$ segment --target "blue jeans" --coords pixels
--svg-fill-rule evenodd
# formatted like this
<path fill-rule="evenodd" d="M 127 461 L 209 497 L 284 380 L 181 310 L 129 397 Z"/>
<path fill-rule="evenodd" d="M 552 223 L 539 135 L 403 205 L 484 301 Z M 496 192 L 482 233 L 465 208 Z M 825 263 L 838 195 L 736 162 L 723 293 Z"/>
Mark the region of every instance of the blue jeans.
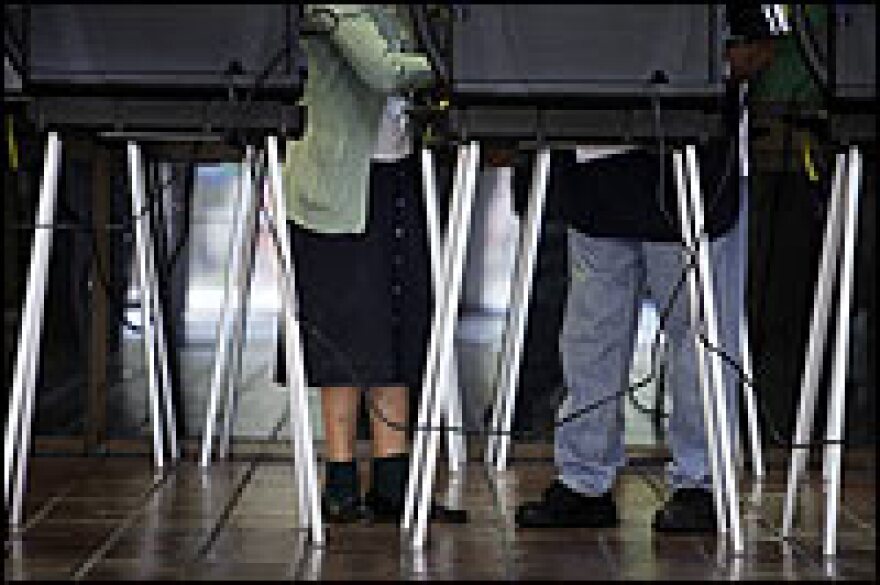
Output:
<path fill-rule="evenodd" d="M 564 377 L 569 393 L 560 409 L 561 418 L 628 385 L 640 304 L 647 286 L 652 291 L 659 311 L 666 303 L 684 267 L 682 249 L 678 243 L 659 243 L 610 238 L 592 238 L 570 229 L 568 234 L 570 286 L 560 343 Z M 668 470 L 668 480 L 672 490 L 684 487 L 710 489 L 711 483 L 693 331 L 691 323 L 688 285 L 684 284 L 666 323 L 669 383 L 672 405 L 669 421 L 669 436 L 672 460 Z M 557 429 L 555 440 L 555 461 L 560 480 L 571 489 L 586 495 L 598 495 L 611 489 L 618 469 L 625 464 L 623 398 L 610 401 L 589 413 Z M 735 228 L 709 246 L 713 267 L 721 346 L 735 359 L 739 359 L 737 328 L 733 317 L 742 298 L 736 277 L 739 270 L 737 232 Z M 724 366 L 724 376 L 731 420 L 736 420 L 736 379 L 731 368 Z"/>

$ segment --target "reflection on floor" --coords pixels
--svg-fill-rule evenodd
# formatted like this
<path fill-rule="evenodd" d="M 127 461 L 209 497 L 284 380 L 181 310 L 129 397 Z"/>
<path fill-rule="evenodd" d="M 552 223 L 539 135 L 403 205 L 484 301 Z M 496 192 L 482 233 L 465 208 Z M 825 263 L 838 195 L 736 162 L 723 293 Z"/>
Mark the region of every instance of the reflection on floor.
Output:
<path fill-rule="evenodd" d="M 654 536 L 650 529 L 650 517 L 666 496 L 659 468 L 627 467 L 615 489 L 623 523 L 616 529 L 516 530 L 511 521 L 516 503 L 537 496 L 552 478 L 550 463 L 517 461 L 505 474 L 489 478 L 479 463 L 471 463 L 462 479 L 461 502 L 472 514 L 467 525 L 431 525 L 427 549 L 417 555 L 400 542 L 397 525 L 328 525 L 326 547 L 304 546 L 304 533 L 298 529 L 290 462 L 240 461 L 217 463 L 204 473 L 192 459 L 163 475 L 152 472 L 149 457 L 83 458 L 34 458 L 24 529 L 6 542 L 4 579 L 362 579 L 702 579 L 876 579 L 876 483 L 873 453 L 846 468 L 839 531 L 839 557 L 823 561 L 819 548 L 823 502 L 815 470 L 810 488 L 804 494 L 795 540 L 785 543 L 778 538 L 782 491 L 781 457 L 776 453 L 769 478 L 759 491 L 745 481 L 742 496 L 748 554 L 735 560 L 713 536 Z M 441 477 L 441 488 L 449 483 Z"/>

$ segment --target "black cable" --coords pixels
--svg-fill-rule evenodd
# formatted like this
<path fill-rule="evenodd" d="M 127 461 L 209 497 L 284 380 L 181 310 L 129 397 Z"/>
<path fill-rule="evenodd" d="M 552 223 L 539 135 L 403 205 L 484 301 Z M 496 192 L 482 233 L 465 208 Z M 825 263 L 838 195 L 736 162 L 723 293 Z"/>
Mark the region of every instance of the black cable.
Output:
<path fill-rule="evenodd" d="M 785 439 L 782 433 L 765 414 L 766 406 L 763 399 L 763 393 L 759 391 L 759 386 L 754 379 L 748 376 L 740 363 L 722 348 L 711 344 L 703 333 L 697 333 L 697 338 L 707 350 L 720 356 L 722 360 L 735 370 L 740 382 L 751 387 L 755 392 L 762 408 L 757 410 L 766 428 L 770 430 L 771 438 L 775 445 L 791 449 L 807 449 L 836 444 L 847 444 L 842 440 L 820 440 L 803 443 L 795 443 Z"/>
<path fill-rule="evenodd" d="M 581 408 L 554 423 L 554 428 L 558 428 L 586 415 L 612 400 L 617 399 L 626 394 L 643 388 L 656 379 L 656 354 L 660 340 L 660 335 L 686 280 L 688 271 L 696 265 L 692 260 L 686 263 L 676 284 L 659 317 L 660 322 L 652 344 L 651 355 L 652 368 L 650 373 L 639 380 L 623 388 Z M 493 435 L 497 436 L 506 435 L 520 439 L 543 435 L 543 431 L 491 431 L 483 429 L 468 429 L 464 427 L 443 427 L 437 428 L 428 426 L 408 425 L 401 422 L 389 420 L 370 395 L 367 402 L 369 410 L 388 427 L 400 431 L 428 431 L 449 430 L 466 435 L 486 436 Z M 338 363 L 349 372 L 356 386 L 368 388 L 363 382 L 365 378 L 353 359 L 349 355 L 298 312 L 295 317 L 303 326 L 306 332 L 333 354 Z M 268 217 L 268 226 L 280 261 L 283 257 L 280 242 L 274 221 Z"/>
<path fill-rule="evenodd" d="M 687 278 L 688 271 L 696 267 L 694 259 L 702 239 L 696 241 L 696 248 L 691 254 L 691 258 L 685 265 L 659 317 L 660 322 L 651 345 L 651 372 L 639 380 L 616 392 L 607 395 L 565 416 L 554 423 L 553 428 L 558 428 L 582 417 L 611 401 L 626 395 L 634 396 L 636 391 L 643 388 L 658 378 L 656 370 L 658 364 L 657 355 L 661 333 Z M 755 382 L 747 376 L 738 361 L 721 348 L 711 345 L 703 332 L 695 332 L 696 337 L 708 350 L 720 355 L 723 361 L 732 366 L 741 382 L 750 386 L 756 392 L 761 407 L 759 411 L 766 428 L 770 429 L 773 441 L 779 446 L 795 449 L 805 449 L 836 444 L 847 444 L 842 440 L 822 440 L 805 443 L 793 443 L 784 439 L 779 431 L 766 416 L 763 395 Z M 519 439 L 526 439 L 544 435 L 543 430 L 512 431 L 492 431 L 484 429 L 469 429 L 464 427 L 446 426 L 438 427 L 411 425 L 389 420 L 370 394 L 366 403 L 372 414 L 390 428 L 401 432 L 416 431 L 450 431 L 469 436 L 508 436 Z M 356 386 L 363 388 L 369 388 L 363 383 L 364 377 L 352 358 L 318 328 L 304 318 L 300 312 L 294 316 L 309 335 L 333 354 L 338 361 L 350 374 Z M 281 253 L 280 244 L 274 222 L 268 218 L 269 228 L 277 253 Z"/>
<path fill-rule="evenodd" d="M 662 406 L 655 408 L 646 406 L 639 402 L 638 399 L 634 393 L 630 393 L 628 397 L 631 406 L 637 411 L 656 420 L 660 420 L 669 418 L 669 414 Z M 666 370 L 666 356 L 665 353 L 658 367 L 659 374 L 654 382 L 659 385 L 664 384 L 664 374 Z"/>

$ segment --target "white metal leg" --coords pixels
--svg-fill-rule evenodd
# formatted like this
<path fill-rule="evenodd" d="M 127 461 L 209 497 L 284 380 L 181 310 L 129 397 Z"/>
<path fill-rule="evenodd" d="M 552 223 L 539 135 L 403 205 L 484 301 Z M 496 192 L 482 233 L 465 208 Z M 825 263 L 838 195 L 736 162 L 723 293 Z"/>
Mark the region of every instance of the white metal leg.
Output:
<path fill-rule="evenodd" d="M 294 459 L 294 479 L 296 487 L 299 528 L 309 529 L 311 511 L 304 459 L 304 452 L 300 418 L 302 414 L 298 409 L 292 394 L 289 392 L 288 408 L 290 436 Z M 296 292 L 289 289 L 286 274 L 288 267 L 287 259 L 292 258 L 292 254 L 288 257 L 285 245 L 283 251 L 277 256 L 279 273 L 278 282 L 281 305 L 280 317 L 285 339 L 290 338 L 296 311 Z M 287 221 L 284 212 L 278 209 L 278 198 L 273 196 L 269 201 L 269 224 L 275 227 L 279 250 L 281 249 L 281 225 Z M 294 360 L 303 358 L 296 355 L 289 343 L 284 343 L 284 360 L 288 389 L 292 388 L 290 377 Z"/>
<path fill-rule="evenodd" d="M 516 305 L 512 322 L 508 320 L 510 329 L 506 335 L 513 334 L 511 362 L 506 368 L 506 375 L 501 377 L 505 384 L 499 390 L 499 396 L 505 397 L 501 430 L 504 434 L 497 438 L 498 451 L 495 460 L 496 471 L 503 471 L 506 467 L 510 443 L 510 431 L 512 427 L 513 413 L 516 396 L 530 297 L 534 275 L 540 231 L 545 204 L 550 164 L 550 148 L 544 147 L 537 152 L 533 173 L 525 229 L 517 260 L 519 265 L 516 270 L 523 275 L 517 283 L 520 287 L 518 307 Z"/>
<path fill-rule="evenodd" d="M 448 385 L 446 408 L 443 413 L 449 428 L 446 435 L 448 454 L 447 452 L 449 473 L 457 473 L 463 470 L 467 460 L 467 439 L 461 431 L 453 429 L 464 429 L 461 390 L 458 381 L 457 361 L 454 351 L 445 377 Z"/>
<path fill-rule="evenodd" d="M 294 477 L 297 493 L 298 519 L 301 528 L 308 529 L 310 521 L 311 509 L 309 499 L 309 490 L 305 467 L 302 463 L 304 461 L 299 418 L 300 414 L 296 407 L 294 400 L 289 400 L 288 408 L 289 416 L 289 427 L 294 459 Z M 282 324 L 285 339 L 290 337 L 296 309 L 296 300 L 295 291 L 288 290 L 287 281 L 284 275 L 287 268 L 285 251 L 277 256 L 279 275 L 278 282 L 281 307 L 280 319 Z M 279 247 L 281 235 L 278 231 L 282 222 L 286 222 L 285 211 L 278 209 L 279 197 L 269 197 L 268 216 L 270 226 L 275 226 Z M 285 352 L 283 358 L 286 372 L 292 371 L 292 362 L 297 359 L 302 360 L 302 355 L 295 355 L 293 348 L 286 342 L 284 346 Z"/>
<path fill-rule="evenodd" d="M 438 288 L 434 298 L 434 309 L 432 317 L 432 325 L 430 334 L 417 419 L 417 428 L 414 434 L 402 525 L 402 529 L 406 531 L 410 530 L 415 508 L 415 503 L 420 486 L 423 460 L 427 434 L 423 429 L 429 424 L 429 413 L 432 407 L 436 385 L 437 363 L 439 336 L 444 304 L 448 291 L 445 285 L 450 281 L 444 277 L 444 286 Z M 442 259 L 441 273 L 446 265 L 446 260 L 452 249 L 452 243 L 460 231 L 459 220 L 461 205 L 461 191 L 469 159 L 470 146 L 462 145 L 458 148 L 457 159 L 452 186 L 452 198 L 447 223 L 449 227 L 445 246 L 439 252 Z"/>
<path fill-rule="evenodd" d="M 224 460 L 228 458 L 236 401 L 236 392 L 241 378 L 242 358 L 244 341 L 247 298 L 249 287 L 242 283 L 247 277 L 239 279 L 239 286 L 236 291 L 238 300 L 235 304 L 237 310 L 234 319 L 233 331 L 231 337 L 230 361 L 224 385 L 226 393 L 226 404 L 223 411 L 223 426 L 220 436 L 220 440 L 218 448 L 218 457 Z M 246 259 L 243 266 L 250 261 Z M 243 285 L 245 290 L 240 290 Z"/>
<path fill-rule="evenodd" d="M 825 459 L 828 463 L 828 483 L 826 491 L 826 505 L 825 528 L 823 538 L 823 552 L 825 556 L 835 555 L 837 547 L 837 526 L 841 487 L 843 440 L 846 376 L 849 353 L 849 340 L 854 278 L 855 250 L 857 232 L 861 174 L 861 156 L 857 148 L 853 147 L 849 150 L 847 180 L 843 250 L 835 340 L 826 434 Z"/>
<path fill-rule="evenodd" d="M 301 451 L 302 459 L 296 464 L 304 467 L 305 481 L 308 492 L 309 514 L 308 520 L 313 543 L 320 546 L 324 541 L 313 441 L 306 393 L 307 389 L 298 327 L 293 316 L 294 305 L 290 301 L 287 306 L 287 380 L 290 391 L 292 404 L 291 408 L 300 415 L 290 421 L 298 430 L 298 438 L 301 442 Z M 270 181 L 279 220 L 286 217 L 284 201 L 284 194 L 277 148 L 277 139 L 270 136 L 267 140 L 267 150 Z M 283 256 L 283 267 L 288 299 L 293 300 L 295 293 L 295 270 L 286 221 L 278 221 L 277 229 Z"/>
<path fill-rule="evenodd" d="M 231 434 L 232 416 L 231 408 L 234 404 L 234 395 L 229 391 L 231 377 L 235 367 L 234 362 L 237 356 L 236 347 L 236 341 L 240 314 L 234 310 L 232 330 L 226 342 L 229 346 L 229 364 L 225 367 L 223 380 L 221 387 L 227 389 L 226 404 L 223 410 L 223 424 L 220 434 L 220 443 L 218 449 L 218 458 L 223 459 L 227 458 Z M 239 240 L 235 235 L 239 225 L 247 220 L 242 219 L 242 205 L 233 205 L 232 232 L 234 236 L 230 237 L 227 258 L 231 260 L 235 254 L 243 253 L 237 247 Z M 230 291 L 227 287 L 223 308 L 230 304 L 237 308 L 237 302 L 230 296 Z M 235 282 L 241 282 L 237 275 L 233 277 L 230 273 L 229 279 L 236 278 Z M 231 294 L 238 295 L 238 289 L 234 286 Z M 242 181 L 240 177 L 238 194 L 240 197 Z M 215 356 L 219 355 L 219 344 L 215 352 Z M 243 241 L 247 241 L 246 234 Z M 218 336 L 218 345 L 221 340 Z M 210 441 L 214 440 L 212 435 Z"/>
<path fill-rule="evenodd" d="M 440 323 L 437 359 L 440 373 L 447 367 L 453 351 L 454 332 L 462 286 L 466 248 L 470 226 L 479 160 L 479 144 L 472 141 L 469 153 L 468 165 L 463 184 L 460 223 L 452 225 L 458 225 L 458 237 L 451 237 L 447 245 L 448 251 L 444 271 L 447 276 L 448 290 L 442 311 L 439 315 Z M 411 543 L 414 548 L 420 548 L 424 545 L 430 508 L 440 431 L 432 430 L 428 433 L 426 457 L 417 511 Z M 438 427 L 446 398 L 444 385 L 439 385 L 435 392 L 435 399 L 431 407 L 430 424 L 433 430 Z"/>
<path fill-rule="evenodd" d="M 152 421 L 155 465 L 160 468 L 164 467 L 165 460 L 163 431 L 159 400 L 159 374 L 157 370 L 156 323 L 153 318 L 153 288 L 150 282 L 150 268 L 148 247 L 149 235 L 149 216 L 145 206 L 143 164 L 140 148 L 133 142 L 128 142 L 129 171 L 131 183 L 132 209 L 136 217 L 134 225 L 136 244 L 136 255 L 141 293 L 142 318 L 144 331 L 145 357 L 147 369 L 149 398 Z"/>
<path fill-rule="evenodd" d="M 434 295 L 440 295 L 444 289 L 444 276 L 442 272 L 441 259 L 443 246 L 439 218 L 435 169 L 432 151 L 424 147 L 422 154 L 423 191 L 425 199 L 426 221 Z M 444 376 L 449 386 L 447 410 L 444 414 L 450 427 L 460 427 L 462 423 L 460 388 L 458 384 L 457 360 L 453 354 L 449 370 Z M 466 459 L 466 441 L 463 435 L 450 429 L 447 434 L 448 461 L 450 472 L 458 472 Z"/>
<path fill-rule="evenodd" d="M 737 310 L 739 314 L 739 336 L 740 356 L 743 372 L 747 380 L 753 380 L 753 372 L 749 338 L 748 318 L 745 292 L 746 288 L 745 281 L 747 273 L 748 259 L 749 191 L 749 157 L 748 110 L 745 103 L 747 88 L 747 83 L 742 83 L 740 89 L 740 101 L 741 115 L 739 124 L 740 174 L 740 192 L 741 196 L 737 242 L 738 252 L 737 280 L 740 284 L 741 299 L 738 299 Z M 747 382 L 742 385 L 747 420 L 752 466 L 756 480 L 760 480 L 765 476 L 765 472 L 754 388 Z"/>
<path fill-rule="evenodd" d="M 159 371 L 161 378 L 161 391 L 163 398 L 165 429 L 167 433 L 171 459 L 176 461 L 179 457 L 175 416 L 172 399 L 172 383 L 168 361 L 161 296 L 159 295 L 158 282 L 159 276 L 156 267 L 156 249 L 151 230 L 145 230 L 147 268 L 148 272 L 148 283 L 151 289 L 152 305 L 151 309 L 154 319 L 155 340 Z M 166 184 L 168 177 L 162 176 L 161 180 Z M 166 237 L 163 233 L 159 237 Z"/>
<path fill-rule="evenodd" d="M 4 499 L 9 506 L 13 479 L 12 473 L 16 450 L 18 446 L 18 458 L 26 461 L 19 466 L 21 489 L 16 489 L 12 508 L 18 508 L 18 513 L 10 515 L 10 523 L 15 525 L 20 522 L 27 454 L 32 413 L 32 406 L 28 408 L 26 404 L 35 391 L 36 373 L 39 353 L 43 310 L 53 236 L 52 230 L 38 229 L 34 235 L 17 354 L 4 445 Z M 61 155 L 61 142 L 57 134 L 53 132 L 48 134 L 36 221 L 41 225 L 48 225 L 54 222 L 57 197 L 57 188 Z M 27 432 L 23 428 L 20 439 L 19 432 L 22 426 L 27 427 Z"/>
<path fill-rule="evenodd" d="M 821 375 L 833 290 L 837 272 L 837 261 L 841 235 L 841 220 L 845 198 L 843 191 L 847 167 L 846 155 L 838 154 L 836 163 L 824 232 L 822 254 L 816 283 L 810 331 L 802 378 L 800 400 L 794 436 L 794 444 L 804 444 L 811 438 L 818 390 L 818 383 Z M 800 476 L 804 471 L 808 455 L 808 450 L 796 448 L 792 450 L 783 515 L 782 537 L 791 536 Z"/>
<path fill-rule="evenodd" d="M 297 493 L 298 517 L 301 528 L 308 529 L 310 522 L 311 510 L 309 498 L 310 494 L 304 461 L 303 442 L 301 438 L 299 418 L 301 414 L 296 407 L 295 401 L 291 399 L 288 406 L 289 412 L 289 427 L 294 459 L 294 477 Z M 295 291 L 288 290 L 288 281 L 285 277 L 288 264 L 284 250 L 277 259 L 279 272 L 278 284 L 281 301 L 281 310 L 280 317 L 285 339 L 289 339 L 293 330 L 291 324 L 295 323 L 296 305 Z M 281 235 L 278 231 L 282 222 L 286 222 L 286 213 L 277 206 L 283 203 L 280 198 L 272 196 L 269 200 L 268 212 L 270 225 L 276 226 L 276 234 L 279 239 L 279 250 Z M 284 364 L 286 373 L 292 371 L 294 359 L 302 361 L 302 355 L 294 352 L 294 348 L 285 342 Z M 292 387 L 288 378 L 288 388 Z"/>
<path fill-rule="evenodd" d="M 723 492 L 718 449 L 716 443 L 716 425 L 711 388 L 707 371 L 706 351 L 701 342 L 695 337 L 694 342 L 698 368 L 699 383 L 702 397 L 704 424 L 707 437 L 707 448 L 712 476 L 712 481 L 718 531 L 723 534 L 728 532 L 725 497 Z M 694 230 L 688 199 L 683 157 L 681 151 L 674 151 L 673 156 L 674 174 L 678 198 L 678 203 L 683 238 L 688 249 L 694 250 Z M 692 268 L 688 273 L 687 280 L 689 289 L 690 315 L 693 328 L 698 329 L 702 320 L 697 275 Z M 685 258 L 690 262 L 690 256 L 686 251 Z"/>
<path fill-rule="evenodd" d="M 300 418 L 302 414 L 297 409 L 295 401 L 291 399 L 289 404 L 291 443 L 293 449 L 295 466 L 294 473 L 297 490 L 298 516 L 302 528 L 307 529 L 310 525 L 311 510 L 310 493 L 305 467 L 303 463 L 305 459 Z M 297 358 L 285 343 L 285 363 L 287 368 Z M 292 318 L 285 312 L 285 332 L 290 331 Z"/>
<path fill-rule="evenodd" d="M 26 393 L 22 415 L 21 435 L 19 441 L 19 452 L 16 462 L 14 493 L 10 519 L 12 527 L 17 527 L 21 525 L 23 513 L 23 503 L 26 484 L 31 432 L 33 421 L 33 407 L 35 400 L 35 386 Z M 38 359 L 35 354 L 28 358 L 29 377 L 35 379 Z M 41 332 L 37 332 L 36 337 L 41 337 Z"/>
<path fill-rule="evenodd" d="M 747 413 L 747 422 L 749 435 L 753 472 L 757 481 L 762 480 L 766 474 L 763 456 L 760 433 L 760 427 L 757 412 L 757 403 L 755 397 L 755 391 L 751 384 L 743 383 L 744 401 Z M 748 320 L 744 310 L 740 315 L 739 328 L 740 353 L 744 377 L 749 381 L 754 381 L 754 376 L 749 339 L 749 333 Z"/>
<path fill-rule="evenodd" d="M 506 401 L 509 397 L 505 392 L 509 387 L 507 380 L 510 374 L 513 355 L 514 337 L 512 323 L 521 310 L 523 287 L 520 283 L 524 276 L 522 257 L 527 254 L 524 243 L 529 239 L 525 236 L 529 229 L 528 213 L 520 223 L 517 251 L 517 261 L 515 265 L 511 283 L 511 292 L 509 300 L 508 317 L 505 324 L 496 372 L 495 384 L 486 451 L 484 457 L 485 462 L 490 468 L 495 466 L 499 450 L 500 438 L 498 434 L 502 427 Z"/>
<path fill-rule="evenodd" d="M 496 372 L 495 384 L 487 445 L 483 460 L 490 468 L 494 467 L 497 460 L 500 438 L 498 434 L 502 427 L 502 421 L 505 410 L 505 403 L 508 397 L 504 392 L 509 386 L 506 380 L 509 376 L 511 370 L 513 339 L 513 330 L 512 323 L 514 316 L 518 314 L 522 299 L 521 298 L 522 287 L 519 283 L 523 276 L 521 259 L 524 254 L 523 246 L 527 239 L 525 235 L 528 230 L 528 221 L 524 218 L 520 223 L 520 231 L 517 250 L 517 260 L 512 278 L 507 318 L 505 324 Z"/>
<path fill-rule="evenodd" d="M 209 391 L 208 408 L 201 453 L 201 467 L 207 467 L 210 461 L 214 438 L 214 426 L 216 422 L 220 392 L 229 364 L 230 344 L 229 340 L 232 333 L 234 316 L 237 278 L 244 255 L 244 240 L 247 232 L 246 223 L 252 203 L 253 192 L 251 177 L 251 163 L 253 159 L 253 147 L 247 146 L 246 157 L 241 176 L 241 198 L 239 202 L 238 220 L 233 226 L 233 244 L 231 252 L 230 267 L 226 284 L 226 300 L 221 321 L 218 328 L 217 347 Z"/>
<path fill-rule="evenodd" d="M 227 459 L 229 450 L 237 400 L 236 391 L 240 384 L 243 368 L 243 347 L 245 342 L 248 307 L 256 253 L 256 239 L 259 232 L 257 224 L 261 193 L 257 192 L 245 221 L 246 234 L 244 239 L 245 251 L 245 258 L 241 265 L 235 290 L 237 296 L 235 322 L 232 338 L 230 365 L 227 371 L 226 388 L 227 403 L 223 413 L 224 419 L 218 455 L 222 459 Z"/>
<path fill-rule="evenodd" d="M 33 328 L 28 347 L 26 383 L 28 383 L 23 411 L 16 463 L 15 482 L 12 510 L 10 519 L 13 526 L 17 526 L 21 524 L 29 458 L 30 443 L 36 390 L 36 379 L 39 362 L 39 348 L 42 335 L 44 304 L 39 304 L 35 313 L 35 319 L 32 323 Z M 46 262 L 47 275 L 45 281 L 41 284 L 38 298 L 45 299 L 45 290 L 48 285 L 48 273 L 49 259 L 47 255 Z"/>
<path fill-rule="evenodd" d="M 695 231 L 700 234 L 698 256 L 698 271 L 701 287 L 708 342 L 715 347 L 719 347 L 718 325 L 714 292 L 714 281 L 710 259 L 709 240 L 708 235 L 704 233 L 705 226 L 700 176 L 695 146 L 689 144 L 686 148 L 686 159 L 689 177 L 691 206 L 693 210 Z M 742 554 L 744 550 L 735 473 L 732 456 L 730 436 L 731 423 L 727 408 L 727 398 L 723 381 L 723 372 L 720 356 L 713 352 L 710 361 L 715 391 L 715 404 L 717 416 L 719 445 L 723 469 L 726 500 L 734 554 Z"/>

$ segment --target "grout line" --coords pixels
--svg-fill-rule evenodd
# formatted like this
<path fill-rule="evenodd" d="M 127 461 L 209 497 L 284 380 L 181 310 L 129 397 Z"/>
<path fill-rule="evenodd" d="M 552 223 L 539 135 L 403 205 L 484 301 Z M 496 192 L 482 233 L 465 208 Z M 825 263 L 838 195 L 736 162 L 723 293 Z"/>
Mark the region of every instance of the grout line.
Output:
<path fill-rule="evenodd" d="M 19 540 L 27 532 L 46 517 L 55 507 L 60 502 L 72 492 L 78 485 L 84 481 L 85 477 L 81 475 L 72 480 L 57 493 L 49 498 L 27 521 L 24 525 L 17 529 L 10 531 L 9 538 L 5 542 L 5 548 L 8 550 L 11 545 L 13 540 Z M 92 463 L 91 467 L 96 466 Z"/>
<path fill-rule="evenodd" d="M 76 481 L 74 481 L 63 489 L 59 493 L 52 496 L 32 515 L 24 525 L 17 529 L 11 531 L 11 538 L 6 541 L 6 548 L 8 549 L 13 539 L 19 540 L 29 530 L 48 515 L 56 505 L 66 497 L 72 490 Z"/>
<path fill-rule="evenodd" d="M 867 531 L 876 531 L 874 524 L 872 522 L 863 520 L 856 515 L 842 500 L 840 506 L 841 511 L 862 530 Z"/>
<path fill-rule="evenodd" d="M 245 489 L 250 482 L 256 469 L 257 462 L 253 461 L 238 481 L 235 489 L 223 510 L 205 540 L 196 552 L 192 562 L 196 562 L 205 557 L 210 549 L 215 543 L 220 533 L 223 529 L 232 513 L 233 509 L 237 506 Z"/>
<path fill-rule="evenodd" d="M 164 470 L 158 478 L 154 479 L 153 483 L 141 498 L 139 504 L 127 516 L 110 534 L 104 541 L 71 575 L 72 580 L 78 581 L 84 578 L 88 573 L 111 549 L 121 538 L 125 533 L 146 510 L 151 499 L 167 484 L 167 480 L 174 474 L 174 470 Z"/>
<path fill-rule="evenodd" d="M 251 461 L 248 468 L 239 480 L 235 490 L 205 540 L 199 547 L 190 563 L 194 564 L 203 559 L 208 553 L 225 527 L 233 511 L 240 501 L 244 491 L 252 479 L 258 466 L 262 461 L 262 457 L 258 454 L 256 458 Z M 283 427 L 289 415 L 289 411 L 286 408 L 270 434 L 270 438 L 275 438 Z"/>

